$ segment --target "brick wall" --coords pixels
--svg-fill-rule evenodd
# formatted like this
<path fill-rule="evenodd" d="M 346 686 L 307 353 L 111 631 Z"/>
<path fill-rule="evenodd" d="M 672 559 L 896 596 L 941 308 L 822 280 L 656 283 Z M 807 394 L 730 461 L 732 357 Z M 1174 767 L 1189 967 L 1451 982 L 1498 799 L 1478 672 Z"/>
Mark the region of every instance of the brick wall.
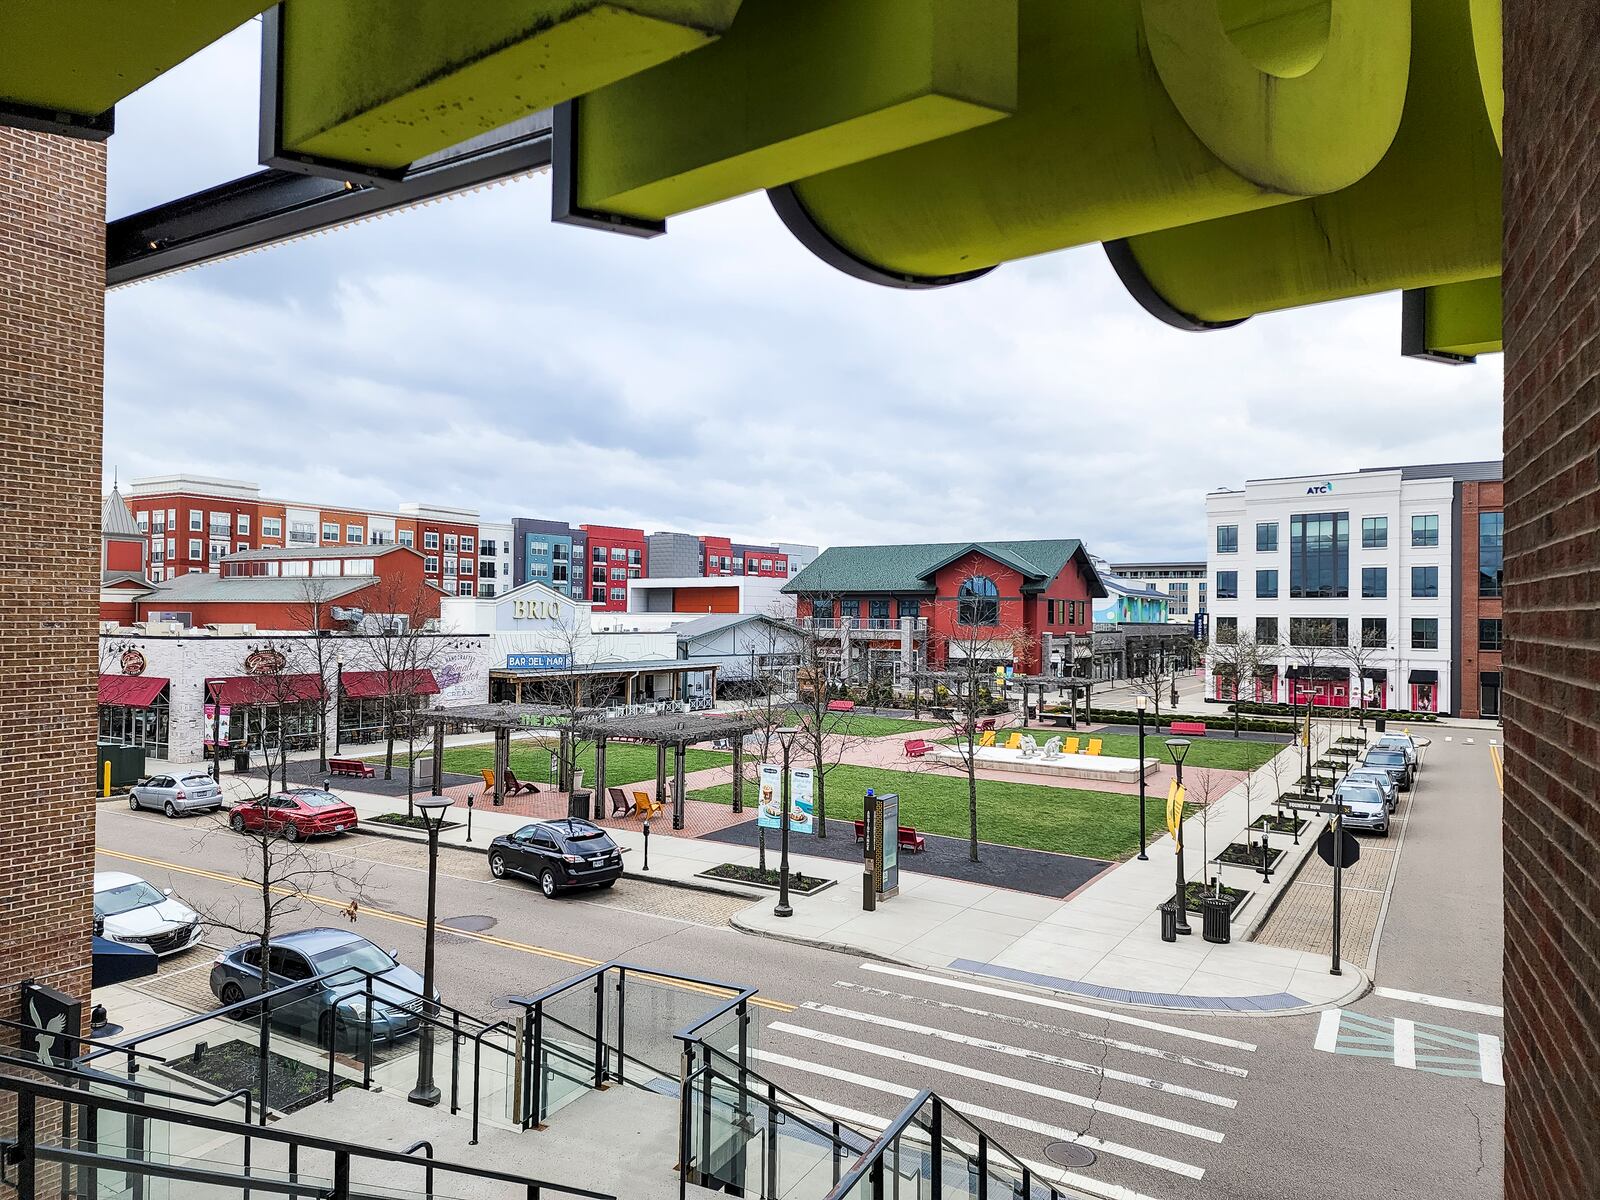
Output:
<path fill-rule="evenodd" d="M 1458 689 L 1455 696 L 1455 712 L 1464 717 L 1482 717 L 1481 677 L 1484 672 L 1502 673 L 1502 652 L 1480 648 L 1479 619 L 1503 618 L 1502 598 L 1480 596 L 1479 561 L 1479 514 L 1503 509 L 1504 484 L 1500 482 L 1465 482 L 1460 485 L 1460 524 L 1458 529 L 1460 574 L 1455 583 L 1460 602 L 1460 619 L 1455 630 Z"/>
<path fill-rule="evenodd" d="M 1600 928 L 1600 571 L 1600 136 L 1600 7 L 1591 0 L 1506 0 L 1505 360 L 1506 645 L 1506 756 L 1505 813 L 1506 1197 L 1513 1200 L 1600 1194 Z"/>
<path fill-rule="evenodd" d="M 96 715 L 96 642 L 100 549 L 101 418 L 103 377 L 105 147 L 0 127 L 0 446 L 0 707 L 0 868 L 5 874 L 5 904 L 0 907 L 0 1015 L 16 1018 L 17 983 L 28 976 L 85 999 L 89 992 Z"/>

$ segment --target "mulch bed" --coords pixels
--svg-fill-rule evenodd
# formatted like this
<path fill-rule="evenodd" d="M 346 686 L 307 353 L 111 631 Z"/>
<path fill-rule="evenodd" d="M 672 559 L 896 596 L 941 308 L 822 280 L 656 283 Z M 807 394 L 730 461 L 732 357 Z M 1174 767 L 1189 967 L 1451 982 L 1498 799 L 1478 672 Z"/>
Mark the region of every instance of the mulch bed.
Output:
<path fill-rule="evenodd" d="M 166 1066 L 227 1092 L 243 1088 L 258 1090 L 259 1051 L 257 1045 L 241 1040 L 232 1040 L 207 1048 L 197 1057 L 191 1054 L 169 1059 Z M 325 1098 L 329 1079 L 325 1069 L 270 1050 L 267 1057 L 267 1091 L 269 1108 L 287 1113 Z M 352 1081 L 340 1078 L 335 1085 L 336 1090 L 352 1085 Z"/>

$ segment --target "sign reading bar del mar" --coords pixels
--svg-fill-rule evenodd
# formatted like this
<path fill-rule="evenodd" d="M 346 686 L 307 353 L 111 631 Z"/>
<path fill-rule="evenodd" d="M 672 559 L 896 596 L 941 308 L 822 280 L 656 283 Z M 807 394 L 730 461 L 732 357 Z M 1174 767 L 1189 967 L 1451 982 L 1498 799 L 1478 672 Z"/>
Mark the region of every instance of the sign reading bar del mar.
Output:
<path fill-rule="evenodd" d="M 506 670 L 560 670 L 569 669 L 572 664 L 572 657 L 569 653 L 537 652 L 533 653 L 511 653 L 506 656 Z"/>

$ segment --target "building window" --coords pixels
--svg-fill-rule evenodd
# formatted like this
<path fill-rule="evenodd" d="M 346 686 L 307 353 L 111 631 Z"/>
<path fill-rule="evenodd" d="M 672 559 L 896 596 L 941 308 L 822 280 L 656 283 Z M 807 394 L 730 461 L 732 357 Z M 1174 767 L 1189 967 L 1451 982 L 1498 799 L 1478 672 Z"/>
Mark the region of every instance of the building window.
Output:
<path fill-rule="evenodd" d="M 460 539 L 459 548 L 461 552 L 468 553 L 475 553 L 475 535 L 462 535 Z M 485 542 L 486 552 L 493 553 L 493 542 Z"/>
<path fill-rule="evenodd" d="M 1363 617 L 1361 621 L 1361 646 L 1367 648 L 1385 648 L 1388 644 L 1386 618 L 1376 617 Z"/>
<path fill-rule="evenodd" d="M 607 577 L 606 570 L 604 566 L 597 565 L 592 568 L 591 577 L 592 583 L 604 585 Z"/>
<path fill-rule="evenodd" d="M 469 596 L 473 595 L 474 585 L 472 581 L 465 579 L 460 579 L 457 584 L 457 594 L 461 596 Z"/>
<path fill-rule="evenodd" d="M 402 547 L 414 549 L 414 533 L 409 530 L 402 530 L 397 532 L 397 538 L 398 542 Z"/>
<path fill-rule="evenodd" d="M 1293 514 L 1290 519 L 1291 533 L 1290 561 L 1291 577 L 1291 598 L 1342 598 L 1348 596 L 1348 568 L 1349 528 L 1348 513 Z"/>
<path fill-rule="evenodd" d="M 316 543 L 316 533 L 314 525 L 310 522 L 301 522 L 295 521 L 290 523 L 289 530 L 289 543 L 299 545 L 311 545 Z"/>
<path fill-rule="evenodd" d="M 814 620 L 831 622 L 834 618 L 834 605 L 832 601 L 814 600 L 811 605 L 811 615 Z"/>
<path fill-rule="evenodd" d="M 1387 567 L 1363 567 L 1361 576 L 1362 582 L 1361 598 L 1387 598 Z"/>
<path fill-rule="evenodd" d="M 439 569 L 439 561 L 437 556 L 425 556 L 424 563 L 425 574 L 437 574 Z"/>
<path fill-rule="evenodd" d="M 1411 571 L 1411 598 L 1437 598 L 1439 593 L 1438 588 L 1438 566 L 1412 566 Z"/>
<path fill-rule="evenodd" d="M 1256 551 L 1261 552 L 1276 552 L 1278 548 L 1278 522 L 1258 523 L 1256 527 Z"/>
<path fill-rule="evenodd" d="M 370 558 L 352 558 L 343 560 L 343 573 L 347 576 L 361 576 L 374 574 L 374 560 Z"/>
<path fill-rule="evenodd" d="M 610 578 L 614 581 L 624 581 L 627 577 L 627 572 L 625 568 L 611 568 L 610 573 Z"/>
<path fill-rule="evenodd" d="M 487 598 L 493 598 L 496 594 L 495 583 L 485 582 L 480 585 L 480 596 Z"/>
<path fill-rule="evenodd" d="M 593 586 L 591 592 L 591 601 L 597 603 L 605 603 L 606 595 L 605 585 Z"/>
<path fill-rule="evenodd" d="M 200 532 L 203 528 L 203 515 L 200 510 L 192 509 L 189 512 L 189 532 Z"/>
<path fill-rule="evenodd" d="M 157 541 L 152 545 L 151 552 L 151 563 L 164 563 L 165 559 L 165 546 L 163 541 Z"/>
<path fill-rule="evenodd" d="M 1437 515 L 1414 515 L 1411 520 L 1411 546 L 1420 548 L 1435 547 L 1439 546 L 1439 519 Z"/>
<path fill-rule="evenodd" d="M 237 542 L 236 549 L 237 552 L 245 552 L 249 550 L 251 545 L 246 541 Z"/>
<path fill-rule="evenodd" d="M 1478 623 L 1478 648 L 1482 651 L 1501 652 L 1503 645 L 1502 618 L 1481 618 Z"/>
<path fill-rule="evenodd" d="M 1256 598 L 1278 598 L 1278 571 L 1274 569 L 1256 570 Z"/>
<path fill-rule="evenodd" d="M 443 571 L 444 575 L 454 577 L 457 573 L 458 561 L 456 557 L 447 555 L 443 559 Z"/>
<path fill-rule="evenodd" d="M 136 525 L 141 533 L 149 533 L 149 528 L 148 511 L 144 512 L 139 512 L 135 514 Z"/>
<path fill-rule="evenodd" d="M 315 576 L 329 577 L 340 575 L 340 560 L 329 558 L 313 559 L 311 574 Z"/>
<path fill-rule="evenodd" d="M 920 619 L 920 599 L 901 599 L 898 604 L 899 617 L 908 618 Z"/>
<path fill-rule="evenodd" d="M 853 621 L 859 619 L 859 611 L 860 603 L 858 599 L 849 599 L 840 601 L 840 615 L 842 619 Z"/>
<path fill-rule="evenodd" d="M 1238 572 L 1234 570 L 1217 572 L 1215 595 L 1218 600 L 1225 599 L 1237 599 L 1238 579 Z"/>
<path fill-rule="evenodd" d="M 630 549 L 627 554 L 628 564 L 633 567 L 642 567 L 642 552 L 637 549 Z"/>
<path fill-rule="evenodd" d="M 618 589 L 612 588 L 610 594 L 612 602 L 620 602 L 625 600 L 626 593 L 624 589 Z"/>
<path fill-rule="evenodd" d="M 591 556 L 591 561 L 594 563 L 604 564 L 607 560 L 607 552 L 604 546 L 596 545 L 592 547 Z"/>
<path fill-rule="evenodd" d="M 610 558 L 614 561 L 625 561 L 627 552 L 623 547 L 614 547 L 610 549 Z"/>
<path fill-rule="evenodd" d="M 425 531 L 423 535 L 423 545 L 425 550 L 437 550 L 439 547 L 439 534 L 435 531 Z"/>
<path fill-rule="evenodd" d="M 339 541 L 340 531 L 338 523 L 324 522 L 323 521 L 321 531 L 323 543 L 336 543 Z"/>
<path fill-rule="evenodd" d="M 999 609 L 998 590 L 993 580 L 985 576 L 975 576 L 963 582 L 958 592 L 958 624 L 971 627 L 989 627 L 999 625 Z"/>
<path fill-rule="evenodd" d="M 1478 593 L 1480 597 L 1500 597 L 1503 593 L 1503 554 L 1504 512 L 1480 512 L 1478 520 L 1479 584 Z"/>
<path fill-rule="evenodd" d="M 1411 649 L 1416 650 L 1437 650 L 1439 646 L 1439 623 L 1437 618 L 1413 618 L 1411 624 Z"/>
<path fill-rule="evenodd" d="M 444 550 L 448 553 L 454 553 L 457 549 L 458 540 L 456 535 L 447 533 L 444 537 Z"/>
<path fill-rule="evenodd" d="M 478 567 L 478 574 L 480 579 L 493 579 L 496 575 L 496 563 L 486 560 L 480 559 Z"/>
<path fill-rule="evenodd" d="M 1257 617 L 1255 623 L 1255 639 L 1258 644 L 1265 647 L 1269 647 L 1278 645 L 1279 634 L 1278 619 L 1274 617 Z"/>
<path fill-rule="evenodd" d="M 188 544 L 188 557 L 189 561 L 200 561 L 202 557 L 202 542 L 198 539 L 189 539 Z"/>
<path fill-rule="evenodd" d="M 209 551 L 208 560 L 209 564 L 214 566 L 218 564 L 229 549 L 228 543 L 213 541 L 209 543 Z"/>
<path fill-rule="evenodd" d="M 1220 525 L 1217 529 L 1217 553 L 1236 553 L 1238 549 L 1238 525 Z"/>
<path fill-rule="evenodd" d="M 365 536 L 364 527 L 352 524 L 346 526 L 346 534 L 345 539 L 348 544 L 364 544 Z"/>
<path fill-rule="evenodd" d="M 282 519 L 274 517 L 263 518 L 262 525 L 262 537 L 277 540 L 282 540 Z"/>
<path fill-rule="evenodd" d="M 890 621 L 890 601 L 886 599 L 871 599 L 869 603 L 869 620 L 886 623 Z"/>
<path fill-rule="evenodd" d="M 388 544 L 390 540 L 386 531 L 375 529 L 371 531 L 368 541 L 372 545 L 381 545 Z"/>
<path fill-rule="evenodd" d="M 240 513 L 236 515 L 236 530 L 239 535 L 247 535 L 250 533 L 251 523 L 250 515 L 245 513 Z"/>
<path fill-rule="evenodd" d="M 1238 638 L 1238 619 L 1234 617 L 1217 617 L 1215 624 L 1215 639 L 1218 644 L 1225 645 L 1236 645 Z"/>
<path fill-rule="evenodd" d="M 1290 645 L 1302 647 L 1334 647 L 1348 645 L 1348 619 L 1341 618 L 1290 617 Z"/>
<path fill-rule="evenodd" d="M 1387 530 L 1388 524 L 1386 515 L 1362 518 L 1362 549 L 1383 549 L 1387 547 Z"/>

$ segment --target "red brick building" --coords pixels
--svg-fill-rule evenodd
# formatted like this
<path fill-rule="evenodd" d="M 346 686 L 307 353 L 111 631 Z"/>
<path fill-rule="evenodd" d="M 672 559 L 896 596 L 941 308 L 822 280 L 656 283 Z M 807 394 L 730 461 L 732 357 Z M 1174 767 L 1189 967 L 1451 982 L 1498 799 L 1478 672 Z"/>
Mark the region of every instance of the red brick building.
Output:
<path fill-rule="evenodd" d="M 145 566 L 146 536 L 137 526 L 119 491 L 114 487 L 102 506 L 101 529 L 101 573 L 99 615 L 102 622 L 113 621 L 123 625 L 135 620 L 135 601 L 152 587 Z"/>
<path fill-rule="evenodd" d="M 904 663 L 907 637 L 918 641 L 916 657 L 931 669 L 944 669 L 952 655 L 975 653 L 1031 674 L 1058 666 L 1071 640 L 1092 633 L 1092 602 L 1108 594 L 1085 548 L 1075 539 L 839 547 L 827 549 L 782 589 L 797 598 L 797 617 L 820 633 L 834 633 L 851 648 L 840 653 L 844 679 L 857 679 L 871 673 L 873 661 L 898 656 Z"/>
<path fill-rule="evenodd" d="M 588 588 L 586 594 L 596 611 L 627 611 L 627 579 L 643 577 L 647 566 L 647 540 L 643 529 L 584 524 L 580 526 L 586 535 L 588 563 L 587 568 Z"/>
<path fill-rule="evenodd" d="M 1501 716 L 1504 570 L 1504 485 L 1501 480 L 1458 483 L 1459 526 L 1456 533 L 1460 570 L 1455 593 L 1459 599 L 1459 615 L 1456 624 L 1458 678 L 1454 685 L 1458 716 L 1494 718 Z"/>

